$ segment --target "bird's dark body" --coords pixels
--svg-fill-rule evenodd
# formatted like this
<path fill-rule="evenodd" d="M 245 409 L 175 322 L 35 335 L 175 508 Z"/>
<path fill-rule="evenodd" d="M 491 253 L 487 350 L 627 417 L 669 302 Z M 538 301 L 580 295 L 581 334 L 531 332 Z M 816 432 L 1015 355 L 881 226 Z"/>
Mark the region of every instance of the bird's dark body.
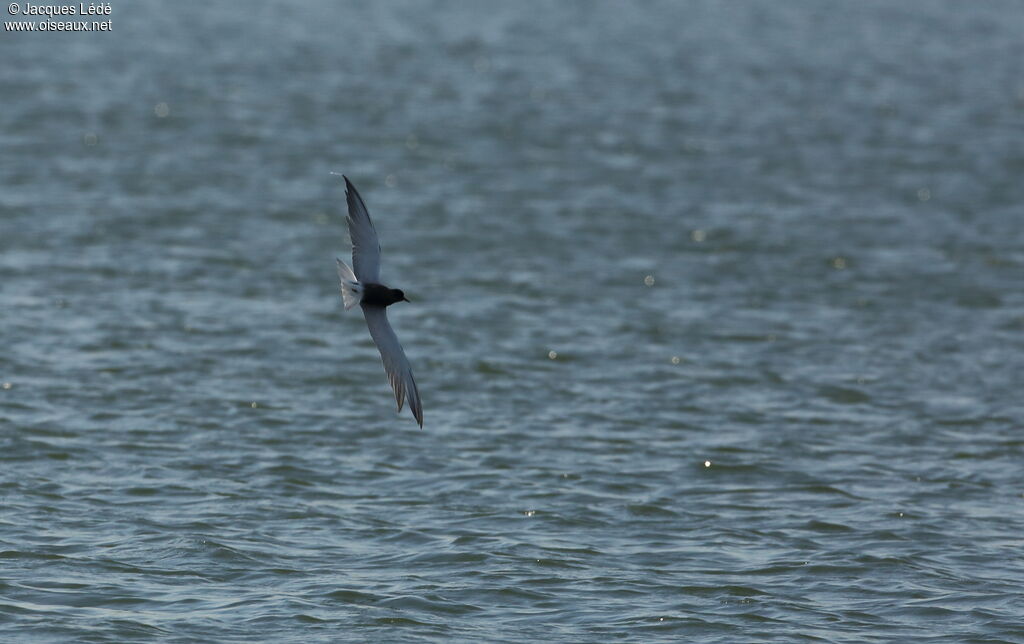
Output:
<path fill-rule="evenodd" d="M 383 285 L 374 283 L 366 283 L 362 285 L 363 287 L 363 292 L 361 304 L 365 305 L 386 307 L 397 302 L 406 300 L 403 291 L 396 289 L 392 289 Z"/>

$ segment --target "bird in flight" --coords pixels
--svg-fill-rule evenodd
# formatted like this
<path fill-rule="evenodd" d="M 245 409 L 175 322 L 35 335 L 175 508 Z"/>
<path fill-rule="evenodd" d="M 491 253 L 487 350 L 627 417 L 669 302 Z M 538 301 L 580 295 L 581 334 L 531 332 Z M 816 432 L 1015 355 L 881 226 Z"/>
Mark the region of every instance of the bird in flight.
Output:
<path fill-rule="evenodd" d="M 361 306 L 369 331 L 380 353 L 385 370 L 396 397 L 399 413 L 407 397 L 413 415 L 422 429 L 423 423 L 422 406 L 410 364 L 386 315 L 386 307 L 397 302 L 408 300 L 402 290 L 390 288 L 380 283 L 380 257 L 381 251 L 377 234 L 365 204 L 353 184 L 343 175 L 346 185 L 346 197 L 348 209 L 347 221 L 352 244 L 352 269 L 338 258 L 337 265 L 344 308 L 348 310 L 357 304 Z"/>

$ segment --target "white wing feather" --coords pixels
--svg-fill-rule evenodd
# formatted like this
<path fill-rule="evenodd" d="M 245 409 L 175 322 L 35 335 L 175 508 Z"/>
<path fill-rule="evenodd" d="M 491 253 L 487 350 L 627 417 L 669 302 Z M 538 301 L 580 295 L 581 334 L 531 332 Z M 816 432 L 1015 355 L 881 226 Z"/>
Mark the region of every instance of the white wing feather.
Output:
<path fill-rule="evenodd" d="M 363 288 L 356 278 L 352 270 L 342 260 L 336 259 L 342 297 L 345 310 L 349 310 L 357 304 L 361 303 L 363 292 Z"/>
<path fill-rule="evenodd" d="M 353 247 L 352 256 L 354 272 L 360 282 L 367 283 L 380 283 L 380 261 L 381 250 L 378 237 L 365 205 L 358 192 L 346 176 L 344 177 L 346 184 L 346 197 L 348 209 L 347 221 Z"/>
<path fill-rule="evenodd" d="M 410 364 L 397 337 L 388 320 L 385 308 L 363 304 L 362 308 L 370 333 L 381 355 L 383 364 L 390 383 L 394 391 L 399 411 L 402 410 L 404 399 L 408 398 L 410 408 L 421 429 L 423 425 L 422 406 Z"/>

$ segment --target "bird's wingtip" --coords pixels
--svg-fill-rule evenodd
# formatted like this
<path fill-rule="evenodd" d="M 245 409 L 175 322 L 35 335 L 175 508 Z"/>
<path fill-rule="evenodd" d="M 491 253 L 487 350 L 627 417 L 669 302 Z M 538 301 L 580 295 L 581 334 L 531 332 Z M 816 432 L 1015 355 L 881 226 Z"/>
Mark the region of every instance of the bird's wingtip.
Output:
<path fill-rule="evenodd" d="M 329 173 L 334 176 L 341 176 L 344 180 L 346 184 L 346 192 L 354 188 L 351 182 L 345 174 L 333 171 Z"/>

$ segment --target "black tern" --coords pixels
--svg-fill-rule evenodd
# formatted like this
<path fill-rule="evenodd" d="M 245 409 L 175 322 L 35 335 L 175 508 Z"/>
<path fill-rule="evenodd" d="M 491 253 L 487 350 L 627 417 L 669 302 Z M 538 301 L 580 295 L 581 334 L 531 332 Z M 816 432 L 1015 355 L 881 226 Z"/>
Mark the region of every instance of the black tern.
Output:
<path fill-rule="evenodd" d="M 398 339 L 387 318 L 386 307 L 401 301 L 409 302 L 402 290 L 390 288 L 380 283 L 380 245 L 376 231 L 363 200 L 352 183 L 343 175 L 346 185 L 346 197 L 348 209 L 347 221 L 352 243 L 352 263 L 354 270 L 337 258 L 337 266 L 344 308 L 348 310 L 357 304 L 361 306 L 369 331 L 381 355 L 382 361 L 390 383 L 394 391 L 400 413 L 407 396 L 410 410 L 421 428 L 423 424 L 422 406 L 410 364 Z"/>

